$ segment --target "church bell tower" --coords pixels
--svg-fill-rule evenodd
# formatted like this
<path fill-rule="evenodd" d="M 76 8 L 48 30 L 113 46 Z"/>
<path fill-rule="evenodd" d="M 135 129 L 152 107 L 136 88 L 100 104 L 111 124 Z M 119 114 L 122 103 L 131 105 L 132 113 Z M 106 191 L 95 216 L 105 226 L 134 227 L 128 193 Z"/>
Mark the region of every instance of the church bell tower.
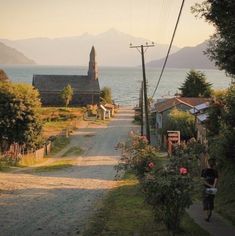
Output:
<path fill-rule="evenodd" d="M 95 80 L 98 79 L 98 69 L 96 61 L 96 54 L 94 46 L 93 45 L 90 53 L 89 69 L 88 72 L 88 78 L 91 79 Z"/>

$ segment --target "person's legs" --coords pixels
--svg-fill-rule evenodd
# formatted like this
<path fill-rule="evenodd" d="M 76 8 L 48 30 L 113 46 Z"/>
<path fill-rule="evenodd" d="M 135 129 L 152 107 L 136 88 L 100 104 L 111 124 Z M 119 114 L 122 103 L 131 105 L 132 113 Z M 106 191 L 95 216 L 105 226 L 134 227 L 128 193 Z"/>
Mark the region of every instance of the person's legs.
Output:
<path fill-rule="evenodd" d="M 207 214 L 208 212 L 207 217 L 208 221 L 209 221 L 212 215 L 212 212 L 214 208 L 214 195 L 209 195 L 208 198 L 208 210 Z"/>
<path fill-rule="evenodd" d="M 210 214 L 209 210 L 210 212 L 210 207 L 209 202 L 208 195 L 204 194 L 203 199 L 203 209 L 205 212 L 205 220 L 208 221 L 208 215 Z"/>

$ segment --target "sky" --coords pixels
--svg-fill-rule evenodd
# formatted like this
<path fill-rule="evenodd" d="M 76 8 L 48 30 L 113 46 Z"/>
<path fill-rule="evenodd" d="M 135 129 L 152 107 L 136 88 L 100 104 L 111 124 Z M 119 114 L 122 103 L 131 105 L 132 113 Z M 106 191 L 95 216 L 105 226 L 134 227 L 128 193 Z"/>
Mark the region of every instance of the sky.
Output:
<path fill-rule="evenodd" d="M 0 22 L 0 38 L 14 39 L 21 39 L 39 37 L 46 37 L 50 38 L 76 36 L 86 33 L 93 34 L 98 34 L 114 28 L 122 32 L 130 34 L 134 36 L 146 38 L 155 42 L 169 44 L 182 0 L 39 0 L 0 0 L 1 11 Z M 203 0 L 185 0 L 185 3 L 180 22 L 174 42 L 174 44 L 180 47 L 189 46 L 193 46 L 200 43 L 209 38 L 214 31 L 213 27 L 203 20 L 195 18 L 190 11 L 190 7 L 196 2 L 200 3 Z"/>

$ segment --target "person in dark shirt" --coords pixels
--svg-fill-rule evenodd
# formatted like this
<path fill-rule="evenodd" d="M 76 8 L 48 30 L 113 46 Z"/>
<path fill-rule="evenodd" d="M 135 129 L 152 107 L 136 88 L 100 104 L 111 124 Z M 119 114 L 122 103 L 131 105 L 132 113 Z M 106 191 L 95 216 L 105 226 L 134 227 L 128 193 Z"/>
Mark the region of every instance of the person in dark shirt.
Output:
<path fill-rule="evenodd" d="M 206 213 L 206 221 L 209 222 L 210 218 L 211 218 L 213 209 L 214 209 L 214 201 L 215 193 L 213 193 L 214 187 L 215 189 L 218 181 L 218 172 L 214 169 L 215 165 L 215 160 L 213 159 L 209 159 L 208 162 L 208 168 L 202 170 L 201 176 L 203 179 L 204 188 L 203 193 L 203 208 Z"/>

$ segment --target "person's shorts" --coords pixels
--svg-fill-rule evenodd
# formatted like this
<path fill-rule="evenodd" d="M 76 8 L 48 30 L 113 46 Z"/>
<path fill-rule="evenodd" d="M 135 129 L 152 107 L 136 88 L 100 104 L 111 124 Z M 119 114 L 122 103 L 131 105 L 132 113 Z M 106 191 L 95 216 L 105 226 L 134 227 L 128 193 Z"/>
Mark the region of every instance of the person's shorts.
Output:
<path fill-rule="evenodd" d="M 213 210 L 214 208 L 214 198 L 215 196 L 211 194 L 208 194 L 204 193 L 203 200 L 203 209 L 206 210 Z"/>

